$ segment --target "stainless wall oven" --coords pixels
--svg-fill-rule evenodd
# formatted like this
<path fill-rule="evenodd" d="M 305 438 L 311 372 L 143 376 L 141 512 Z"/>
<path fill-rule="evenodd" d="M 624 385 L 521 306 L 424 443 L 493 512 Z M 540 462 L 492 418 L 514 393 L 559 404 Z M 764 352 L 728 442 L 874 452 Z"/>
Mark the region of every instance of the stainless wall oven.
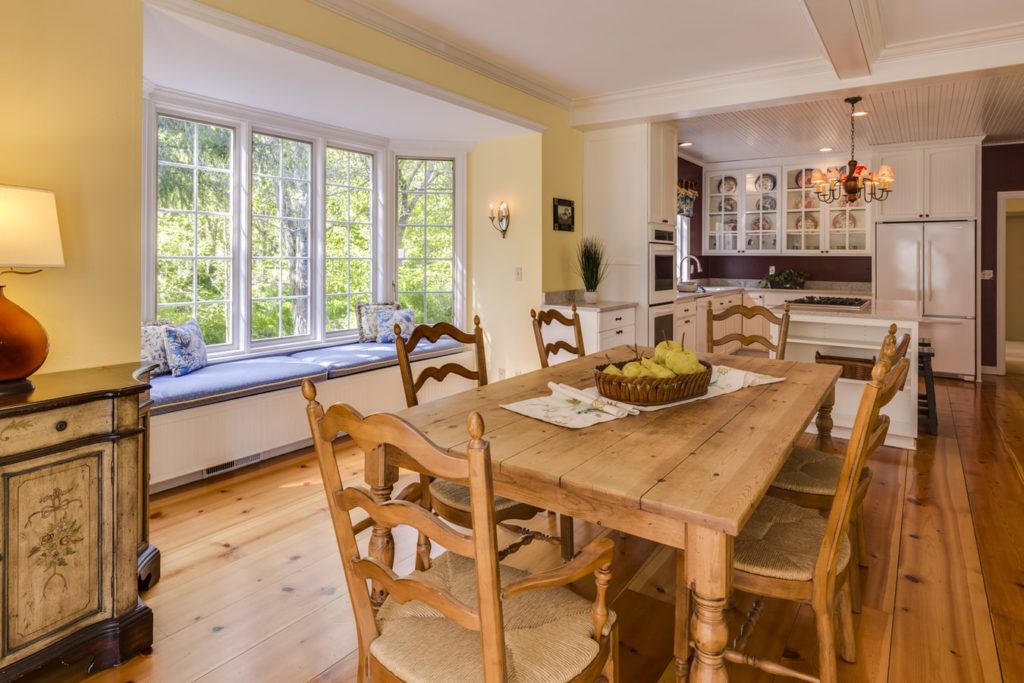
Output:
<path fill-rule="evenodd" d="M 674 302 L 677 296 L 676 285 L 676 251 L 675 244 L 651 243 L 649 247 L 648 282 L 649 287 L 648 296 L 648 304 L 652 306 Z"/>

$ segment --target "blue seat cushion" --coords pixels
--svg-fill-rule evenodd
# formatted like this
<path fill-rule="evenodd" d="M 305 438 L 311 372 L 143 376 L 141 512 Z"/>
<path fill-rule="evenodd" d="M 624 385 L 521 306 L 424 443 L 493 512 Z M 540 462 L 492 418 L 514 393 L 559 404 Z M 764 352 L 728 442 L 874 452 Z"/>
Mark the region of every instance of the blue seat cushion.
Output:
<path fill-rule="evenodd" d="M 183 376 L 161 375 L 150 380 L 154 415 L 233 399 L 245 396 L 298 386 L 305 377 L 320 381 L 327 378 L 325 367 L 287 356 L 272 356 L 231 361 L 210 365 Z"/>
<path fill-rule="evenodd" d="M 291 354 L 290 358 L 318 365 L 327 370 L 330 378 L 343 376 L 390 366 L 397 365 L 397 351 L 394 343 L 360 342 L 298 352 Z M 410 356 L 416 360 L 421 360 L 463 351 L 464 344 L 450 338 L 444 337 L 433 343 L 422 339 Z"/>

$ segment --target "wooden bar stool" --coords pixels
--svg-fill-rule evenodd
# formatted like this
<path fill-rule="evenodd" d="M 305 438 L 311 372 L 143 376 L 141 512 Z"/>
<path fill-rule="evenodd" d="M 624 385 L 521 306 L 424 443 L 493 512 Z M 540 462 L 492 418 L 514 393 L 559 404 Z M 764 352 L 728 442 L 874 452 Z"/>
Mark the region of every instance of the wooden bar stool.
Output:
<path fill-rule="evenodd" d="M 938 426 L 933 366 L 934 350 L 929 339 L 921 338 L 919 342 L 918 357 L 918 367 L 925 386 L 925 393 L 918 393 L 918 408 L 919 416 L 923 416 L 926 422 L 928 433 L 932 435 L 938 435 Z"/>

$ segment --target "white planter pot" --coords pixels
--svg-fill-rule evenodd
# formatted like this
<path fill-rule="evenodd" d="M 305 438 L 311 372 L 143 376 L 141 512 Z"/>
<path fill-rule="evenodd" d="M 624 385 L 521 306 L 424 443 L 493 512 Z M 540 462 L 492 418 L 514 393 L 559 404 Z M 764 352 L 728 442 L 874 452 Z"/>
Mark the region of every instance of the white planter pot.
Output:
<path fill-rule="evenodd" d="M 584 291 L 584 299 L 585 303 L 590 304 L 595 304 L 598 300 L 598 291 Z"/>

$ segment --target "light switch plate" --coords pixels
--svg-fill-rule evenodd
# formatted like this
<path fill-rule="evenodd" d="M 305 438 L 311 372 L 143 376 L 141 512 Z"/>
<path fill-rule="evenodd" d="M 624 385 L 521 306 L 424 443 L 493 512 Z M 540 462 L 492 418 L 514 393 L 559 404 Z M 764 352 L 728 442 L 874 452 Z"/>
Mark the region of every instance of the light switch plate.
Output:
<path fill-rule="evenodd" d="M 523 268 L 520 266 L 516 266 L 514 272 L 514 277 L 515 281 L 520 282 L 523 280 Z"/>

